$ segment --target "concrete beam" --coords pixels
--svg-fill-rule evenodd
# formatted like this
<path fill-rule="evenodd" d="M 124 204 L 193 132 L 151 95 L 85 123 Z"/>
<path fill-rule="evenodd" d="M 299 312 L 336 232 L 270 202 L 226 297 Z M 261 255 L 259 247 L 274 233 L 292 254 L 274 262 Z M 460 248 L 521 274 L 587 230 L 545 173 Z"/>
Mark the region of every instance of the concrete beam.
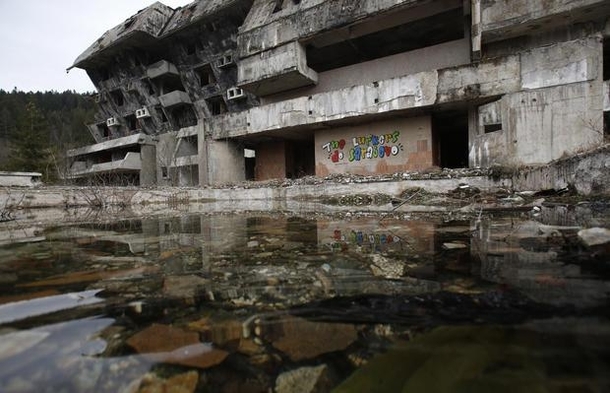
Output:
<path fill-rule="evenodd" d="M 159 101 L 163 107 L 168 108 L 173 107 L 179 105 L 191 105 L 192 102 L 189 96 L 185 91 L 176 90 L 169 93 L 163 95 L 159 97 Z"/>
<path fill-rule="evenodd" d="M 299 42 L 292 42 L 266 52 L 258 56 L 253 56 L 240 60 L 238 67 L 238 86 L 258 96 L 264 96 L 301 87 L 312 85 L 316 83 L 318 78 L 316 72 L 308 67 L 305 49 Z"/>
<path fill-rule="evenodd" d="M 501 40 L 522 35 L 537 34 L 544 30 L 548 30 L 556 27 L 569 25 L 594 18 L 603 18 L 610 15 L 610 3 L 606 0 L 547 0 L 543 1 L 521 0 L 474 0 L 481 3 L 481 31 L 483 42 L 487 42 Z"/>
<path fill-rule="evenodd" d="M 176 66 L 168 61 L 166 60 L 162 60 L 150 65 L 147 69 L 147 74 L 148 78 L 153 79 L 163 76 L 167 75 L 178 76 L 180 75 Z"/>

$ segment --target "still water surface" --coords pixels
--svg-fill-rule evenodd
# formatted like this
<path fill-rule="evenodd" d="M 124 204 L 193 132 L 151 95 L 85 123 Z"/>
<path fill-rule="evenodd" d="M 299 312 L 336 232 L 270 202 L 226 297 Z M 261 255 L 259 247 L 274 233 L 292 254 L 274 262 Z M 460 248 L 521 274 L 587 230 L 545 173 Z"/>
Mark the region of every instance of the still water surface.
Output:
<path fill-rule="evenodd" d="M 158 391 L 213 392 L 490 392 L 610 392 L 610 325 L 609 316 L 610 270 L 607 249 L 588 249 L 579 242 L 577 232 L 583 226 L 609 226 L 609 211 L 545 209 L 541 214 L 524 213 L 471 218 L 399 216 L 383 218 L 356 214 L 340 218 L 263 213 L 187 215 L 47 226 L 38 234 L 17 230 L 0 247 L 0 392 L 154 392 Z"/>

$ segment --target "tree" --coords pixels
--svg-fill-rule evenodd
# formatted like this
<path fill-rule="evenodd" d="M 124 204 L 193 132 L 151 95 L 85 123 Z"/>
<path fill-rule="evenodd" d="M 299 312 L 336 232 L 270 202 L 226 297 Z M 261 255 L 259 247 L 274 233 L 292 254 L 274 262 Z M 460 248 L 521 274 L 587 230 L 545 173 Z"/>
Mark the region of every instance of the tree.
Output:
<path fill-rule="evenodd" d="M 30 101 L 26 106 L 25 117 L 18 120 L 16 129 L 10 137 L 10 148 L 8 164 L 9 169 L 15 171 L 26 171 L 41 172 L 43 175 L 43 179 L 48 180 L 55 177 L 52 171 L 47 170 L 47 162 L 49 145 L 48 140 L 48 133 L 46 120 L 34 102 Z"/>

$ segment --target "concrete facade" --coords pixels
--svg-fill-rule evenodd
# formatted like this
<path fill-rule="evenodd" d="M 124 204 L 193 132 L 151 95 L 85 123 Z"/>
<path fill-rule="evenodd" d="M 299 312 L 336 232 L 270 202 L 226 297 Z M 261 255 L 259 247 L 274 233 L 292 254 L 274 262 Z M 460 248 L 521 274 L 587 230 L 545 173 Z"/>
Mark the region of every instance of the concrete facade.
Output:
<path fill-rule="evenodd" d="M 99 92 L 100 115 L 88 126 L 98 144 L 69 152 L 75 159 L 72 176 L 129 173 L 141 183 L 191 186 L 233 183 L 248 179 L 260 180 L 340 173 L 375 174 L 425 170 L 434 167 L 473 167 L 539 165 L 601 146 L 608 134 L 610 62 L 610 3 L 599 0 L 508 1 L 502 0 L 227 0 L 199 1 L 174 10 L 157 2 L 113 28 L 76 59 L 73 66 L 86 69 Z M 132 143 L 131 136 L 144 135 L 146 142 Z M 246 151 L 255 151 L 254 158 L 246 158 Z"/>

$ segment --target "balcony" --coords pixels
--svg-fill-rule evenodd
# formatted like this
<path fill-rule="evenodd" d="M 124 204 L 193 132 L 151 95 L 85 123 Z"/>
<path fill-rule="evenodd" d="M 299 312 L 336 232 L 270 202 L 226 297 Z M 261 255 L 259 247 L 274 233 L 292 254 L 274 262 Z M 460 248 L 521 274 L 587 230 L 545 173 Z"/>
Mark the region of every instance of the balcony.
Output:
<path fill-rule="evenodd" d="M 305 50 L 301 44 L 297 42 L 292 42 L 269 51 L 263 59 L 258 56 L 253 56 L 241 60 L 238 65 L 238 85 L 245 90 L 249 91 L 258 96 L 264 96 L 297 88 L 316 84 L 318 79 L 318 74 L 307 66 L 307 60 Z"/>
<path fill-rule="evenodd" d="M 76 162 L 72 165 L 70 173 L 73 177 L 77 177 L 95 174 L 113 172 L 117 173 L 126 172 L 136 172 L 142 170 L 142 162 L 140 153 L 128 152 L 124 159 L 120 160 L 102 163 L 94 164 L 87 169 L 83 162 Z"/>
<path fill-rule="evenodd" d="M 177 67 L 173 64 L 166 60 L 161 60 L 149 66 L 147 70 L 147 75 L 149 79 L 153 79 L 158 78 L 164 76 L 178 76 L 179 78 L 179 73 Z"/>
<path fill-rule="evenodd" d="M 164 108 L 169 108 L 181 105 L 191 105 L 192 102 L 189 96 L 185 91 L 176 90 L 169 93 L 163 95 L 159 97 L 159 101 Z"/>

